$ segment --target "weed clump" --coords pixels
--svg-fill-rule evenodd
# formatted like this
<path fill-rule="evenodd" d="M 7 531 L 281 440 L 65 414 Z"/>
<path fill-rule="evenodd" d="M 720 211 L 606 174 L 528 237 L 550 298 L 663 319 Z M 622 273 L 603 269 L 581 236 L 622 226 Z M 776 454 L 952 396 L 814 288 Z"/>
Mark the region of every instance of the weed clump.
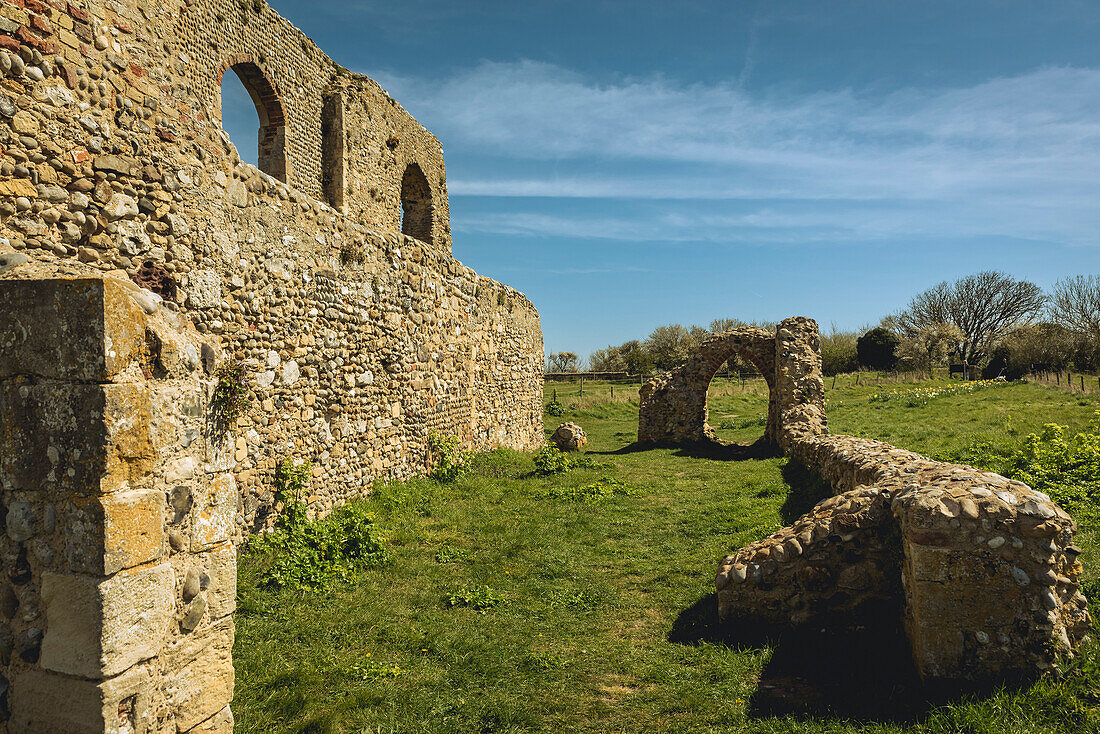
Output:
<path fill-rule="evenodd" d="M 533 458 L 537 474 L 545 476 L 567 472 L 572 468 L 573 463 L 570 457 L 555 447 L 547 446 L 538 451 Z"/>
<path fill-rule="evenodd" d="M 250 543 L 246 552 L 258 561 L 260 585 L 276 588 L 300 588 L 316 590 L 335 579 L 346 580 L 362 569 L 383 564 L 389 558 L 383 538 L 375 524 L 375 517 L 361 503 L 349 503 L 325 519 L 309 520 L 303 499 L 304 489 L 313 467 L 309 461 L 293 462 L 285 458 L 275 470 L 276 500 L 283 503 L 283 510 L 273 532 L 256 537 Z"/>
<path fill-rule="evenodd" d="M 635 490 L 624 483 L 615 479 L 605 477 L 596 482 L 579 487 L 551 487 L 544 490 L 539 494 L 545 498 L 578 502 L 589 504 L 599 504 L 617 496 L 632 496 L 638 494 Z"/>
<path fill-rule="evenodd" d="M 536 452 L 533 458 L 536 473 L 542 476 L 547 476 L 565 473 L 575 468 L 596 469 L 605 469 L 615 467 L 611 462 L 600 462 L 587 455 L 581 454 L 569 454 L 561 451 L 553 446 L 547 446 Z"/>
<path fill-rule="evenodd" d="M 455 436 L 441 434 L 432 430 L 428 437 L 429 459 L 431 467 L 428 475 L 440 483 L 449 483 L 453 482 L 465 474 L 470 469 L 470 453 L 462 451 L 459 438 Z"/>
<path fill-rule="evenodd" d="M 448 597 L 445 604 L 450 608 L 467 608 L 480 613 L 484 613 L 504 603 L 505 599 L 501 594 L 487 585 L 464 587 Z"/>
<path fill-rule="evenodd" d="M 213 421 L 216 427 L 223 432 L 233 425 L 249 405 L 246 373 L 244 365 L 236 360 L 229 360 L 217 368 L 215 375 L 216 382 L 211 403 Z"/>

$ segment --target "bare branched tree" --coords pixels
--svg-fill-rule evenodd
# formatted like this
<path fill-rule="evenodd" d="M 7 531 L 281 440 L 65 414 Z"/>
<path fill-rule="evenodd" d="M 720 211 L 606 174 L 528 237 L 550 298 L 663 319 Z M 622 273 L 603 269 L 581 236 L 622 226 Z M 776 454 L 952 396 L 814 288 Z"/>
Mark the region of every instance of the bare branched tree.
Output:
<path fill-rule="evenodd" d="M 1094 341 L 1100 339 L 1100 276 L 1092 275 L 1079 275 L 1059 280 L 1053 287 L 1050 299 L 1049 310 L 1051 321 L 1069 330 L 1086 336 Z"/>
<path fill-rule="evenodd" d="M 928 327 L 938 324 L 950 324 L 956 326 L 963 335 L 954 351 L 954 356 L 972 364 L 977 364 L 985 358 L 994 344 L 1018 325 L 1028 323 L 1041 312 L 1046 302 L 1046 297 L 1038 286 L 1026 280 L 1017 280 L 1006 274 L 995 271 L 984 271 L 958 280 L 953 283 L 943 282 L 914 297 L 908 307 L 890 320 L 904 337 L 912 338 Z"/>
<path fill-rule="evenodd" d="M 549 354 L 548 371 L 563 372 L 573 372 L 577 371 L 577 363 L 579 358 L 577 354 L 572 352 L 561 352 Z"/>

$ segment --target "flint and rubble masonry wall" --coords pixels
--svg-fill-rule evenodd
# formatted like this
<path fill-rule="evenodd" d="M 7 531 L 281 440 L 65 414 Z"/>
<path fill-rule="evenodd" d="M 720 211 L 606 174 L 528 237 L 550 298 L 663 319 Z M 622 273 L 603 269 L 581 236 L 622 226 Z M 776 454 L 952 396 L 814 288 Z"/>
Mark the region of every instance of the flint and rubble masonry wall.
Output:
<path fill-rule="evenodd" d="M 983 681 L 1026 678 L 1052 667 L 1059 652 L 1071 651 L 1090 628 L 1087 602 L 1079 590 L 1081 567 L 1072 537 L 1077 525 L 1059 506 L 1022 483 L 969 467 L 946 464 L 869 439 L 827 435 L 817 324 L 810 319 L 796 318 L 782 322 L 771 339 L 746 328 L 715 336 L 683 367 L 643 386 L 638 439 L 655 442 L 690 442 L 714 438 L 705 425 L 707 385 L 721 361 L 738 349 L 763 365 L 770 349 L 774 359 L 767 438 L 776 440 L 785 453 L 820 474 L 835 493 L 793 524 L 726 557 L 719 566 L 716 583 L 720 617 L 734 624 L 752 617 L 781 625 L 796 625 L 868 609 L 896 608 L 902 615 L 917 669 L 926 680 Z"/>
<path fill-rule="evenodd" d="M 372 480 L 406 478 L 426 469 L 428 431 L 457 434 L 468 449 L 541 446 L 542 342 L 537 311 L 523 295 L 468 269 L 452 257 L 445 173 L 441 145 L 374 82 L 344 70 L 262 2 L 227 0 L 116 1 L 0 0 L 0 293 L 0 490 L 6 512 L 0 590 L 0 704 L 0 731 L 224 732 L 232 729 L 232 606 L 237 542 L 275 520 L 271 473 L 283 457 L 314 460 L 309 507 L 318 514 L 368 489 Z M 203 432 L 212 380 L 200 357 L 225 354 L 242 358 L 250 376 L 253 404 L 224 441 Z M 238 72 L 257 104 L 262 122 L 260 169 L 244 164 L 219 124 L 221 74 Z M 175 343 L 184 356 L 148 361 Z"/>
<path fill-rule="evenodd" d="M 0 248 L 37 262 L 78 261 L 107 274 L 124 275 L 166 297 L 164 308 L 185 313 L 202 333 L 247 363 L 256 401 L 234 431 L 233 442 L 216 448 L 218 469 L 235 474 L 242 497 L 236 539 L 274 522 L 270 474 L 283 457 L 313 459 L 310 509 L 322 513 L 380 479 L 404 478 L 425 470 L 429 429 L 458 435 L 469 449 L 541 445 L 542 341 L 537 311 L 522 294 L 469 270 L 452 257 L 445 174 L 440 143 L 372 81 L 338 67 L 298 30 L 262 3 L 215 0 L 74 3 L 0 0 Z M 263 119 L 282 119 L 286 183 L 242 163 L 218 123 L 221 74 L 239 68 L 263 109 Z M 405 195 L 417 240 L 401 234 L 402 183 L 417 182 Z M 21 278 L 20 270 L 0 265 L 0 278 Z"/>

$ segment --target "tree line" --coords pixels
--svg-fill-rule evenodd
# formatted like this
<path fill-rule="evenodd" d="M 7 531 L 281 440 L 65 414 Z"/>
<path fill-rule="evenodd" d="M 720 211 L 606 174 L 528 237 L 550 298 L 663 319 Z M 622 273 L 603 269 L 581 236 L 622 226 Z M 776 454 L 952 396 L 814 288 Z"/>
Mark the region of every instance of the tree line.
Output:
<path fill-rule="evenodd" d="M 952 281 L 945 281 L 913 297 L 905 308 L 883 318 L 878 325 L 851 331 L 832 330 L 821 335 L 822 368 L 827 376 L 861 369 L 927 371 L 946 364 L 964 364 L 983 369 L 984 375 L 1014 379 L 1034 371 L 1070 369 L 1092 373 L 1100 369 L 1100 275 L 1077 275 L 1057 281 L 1048 293 L 1032 282 L 995 271 L 984 271 Z M 745 324 L 774 329 L 775 323 L 757 322 L 749 324 L 733 317 L 713 320 L 708 327 L 671 324 L 658 327 L 645 340 L 634 340 L 594 351 L 587 360 L 588 370 L 600 372 L 625 372 L 642 375 L 674 368 L 687 360 L 707 337 Z M 569 351 L 550 355 L 549 371 L 577 371 L 581 358 Z M 754 373 L 755 368 L 736 356 L 729 361 L 729 369 Z"/>

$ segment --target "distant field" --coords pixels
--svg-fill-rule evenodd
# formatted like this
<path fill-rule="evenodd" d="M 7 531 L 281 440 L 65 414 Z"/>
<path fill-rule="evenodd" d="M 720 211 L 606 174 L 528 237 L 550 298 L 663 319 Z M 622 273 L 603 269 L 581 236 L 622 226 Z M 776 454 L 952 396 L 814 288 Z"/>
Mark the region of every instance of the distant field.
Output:
<path fill-rule="evenodd" d="M 1081 675 L 960 701 L 926 705 L 919 697 L 890 628 L 860 635 L 732 636 L 713 623 L 713 574 L 721 556 L 792 521 L 819 498 L 820 486 L 781 457 L 726 462 L 675 449 L 631 451 L 637 428 L 637 386 L 585 383 L 547 383 L 546 401 L 556 392 L 567 413 L 544 419 L 547 430 L 572 419 L 589 431 L 591 467 L 549 477 L 536 476 L 531 455 L 501 450 L 477 458 L 473 472 L 450 486 L 424 480 L 378 487 L 367 504 L 388 536 L 393 562 L 317 593 L 258 589 L 254 564 L 242 563 L 239 590 L 236 715 L 238 732 L 939 732 L 1085 732 L 1100 728 L 1100 654 L 1086 654 Z M 1055 421 L 1080 429 L 1100 406 L 1096 399 L 1036 385 L 1013 385 L 907 407 L 900 401 L 870 402 L 871 395 L 886 390 L 949 385 L 947 380 L 910 385 L 855 385 L 850 377 L 826 384 L 831 430 L 881 439 L 940 458 L 996 464 L 1029 433 Z M 716 379 L 710 398 L 711 423 L 725 440 L 748 442 L 761 435 L 767 399 L 763 380 L 742 385 Z M 1081 532 L 1087 591 L 1100 592 L 1100 548 L 1094 527 Z M 564 498 L 602 480 L 619 493 L 595 504 Z"/>

